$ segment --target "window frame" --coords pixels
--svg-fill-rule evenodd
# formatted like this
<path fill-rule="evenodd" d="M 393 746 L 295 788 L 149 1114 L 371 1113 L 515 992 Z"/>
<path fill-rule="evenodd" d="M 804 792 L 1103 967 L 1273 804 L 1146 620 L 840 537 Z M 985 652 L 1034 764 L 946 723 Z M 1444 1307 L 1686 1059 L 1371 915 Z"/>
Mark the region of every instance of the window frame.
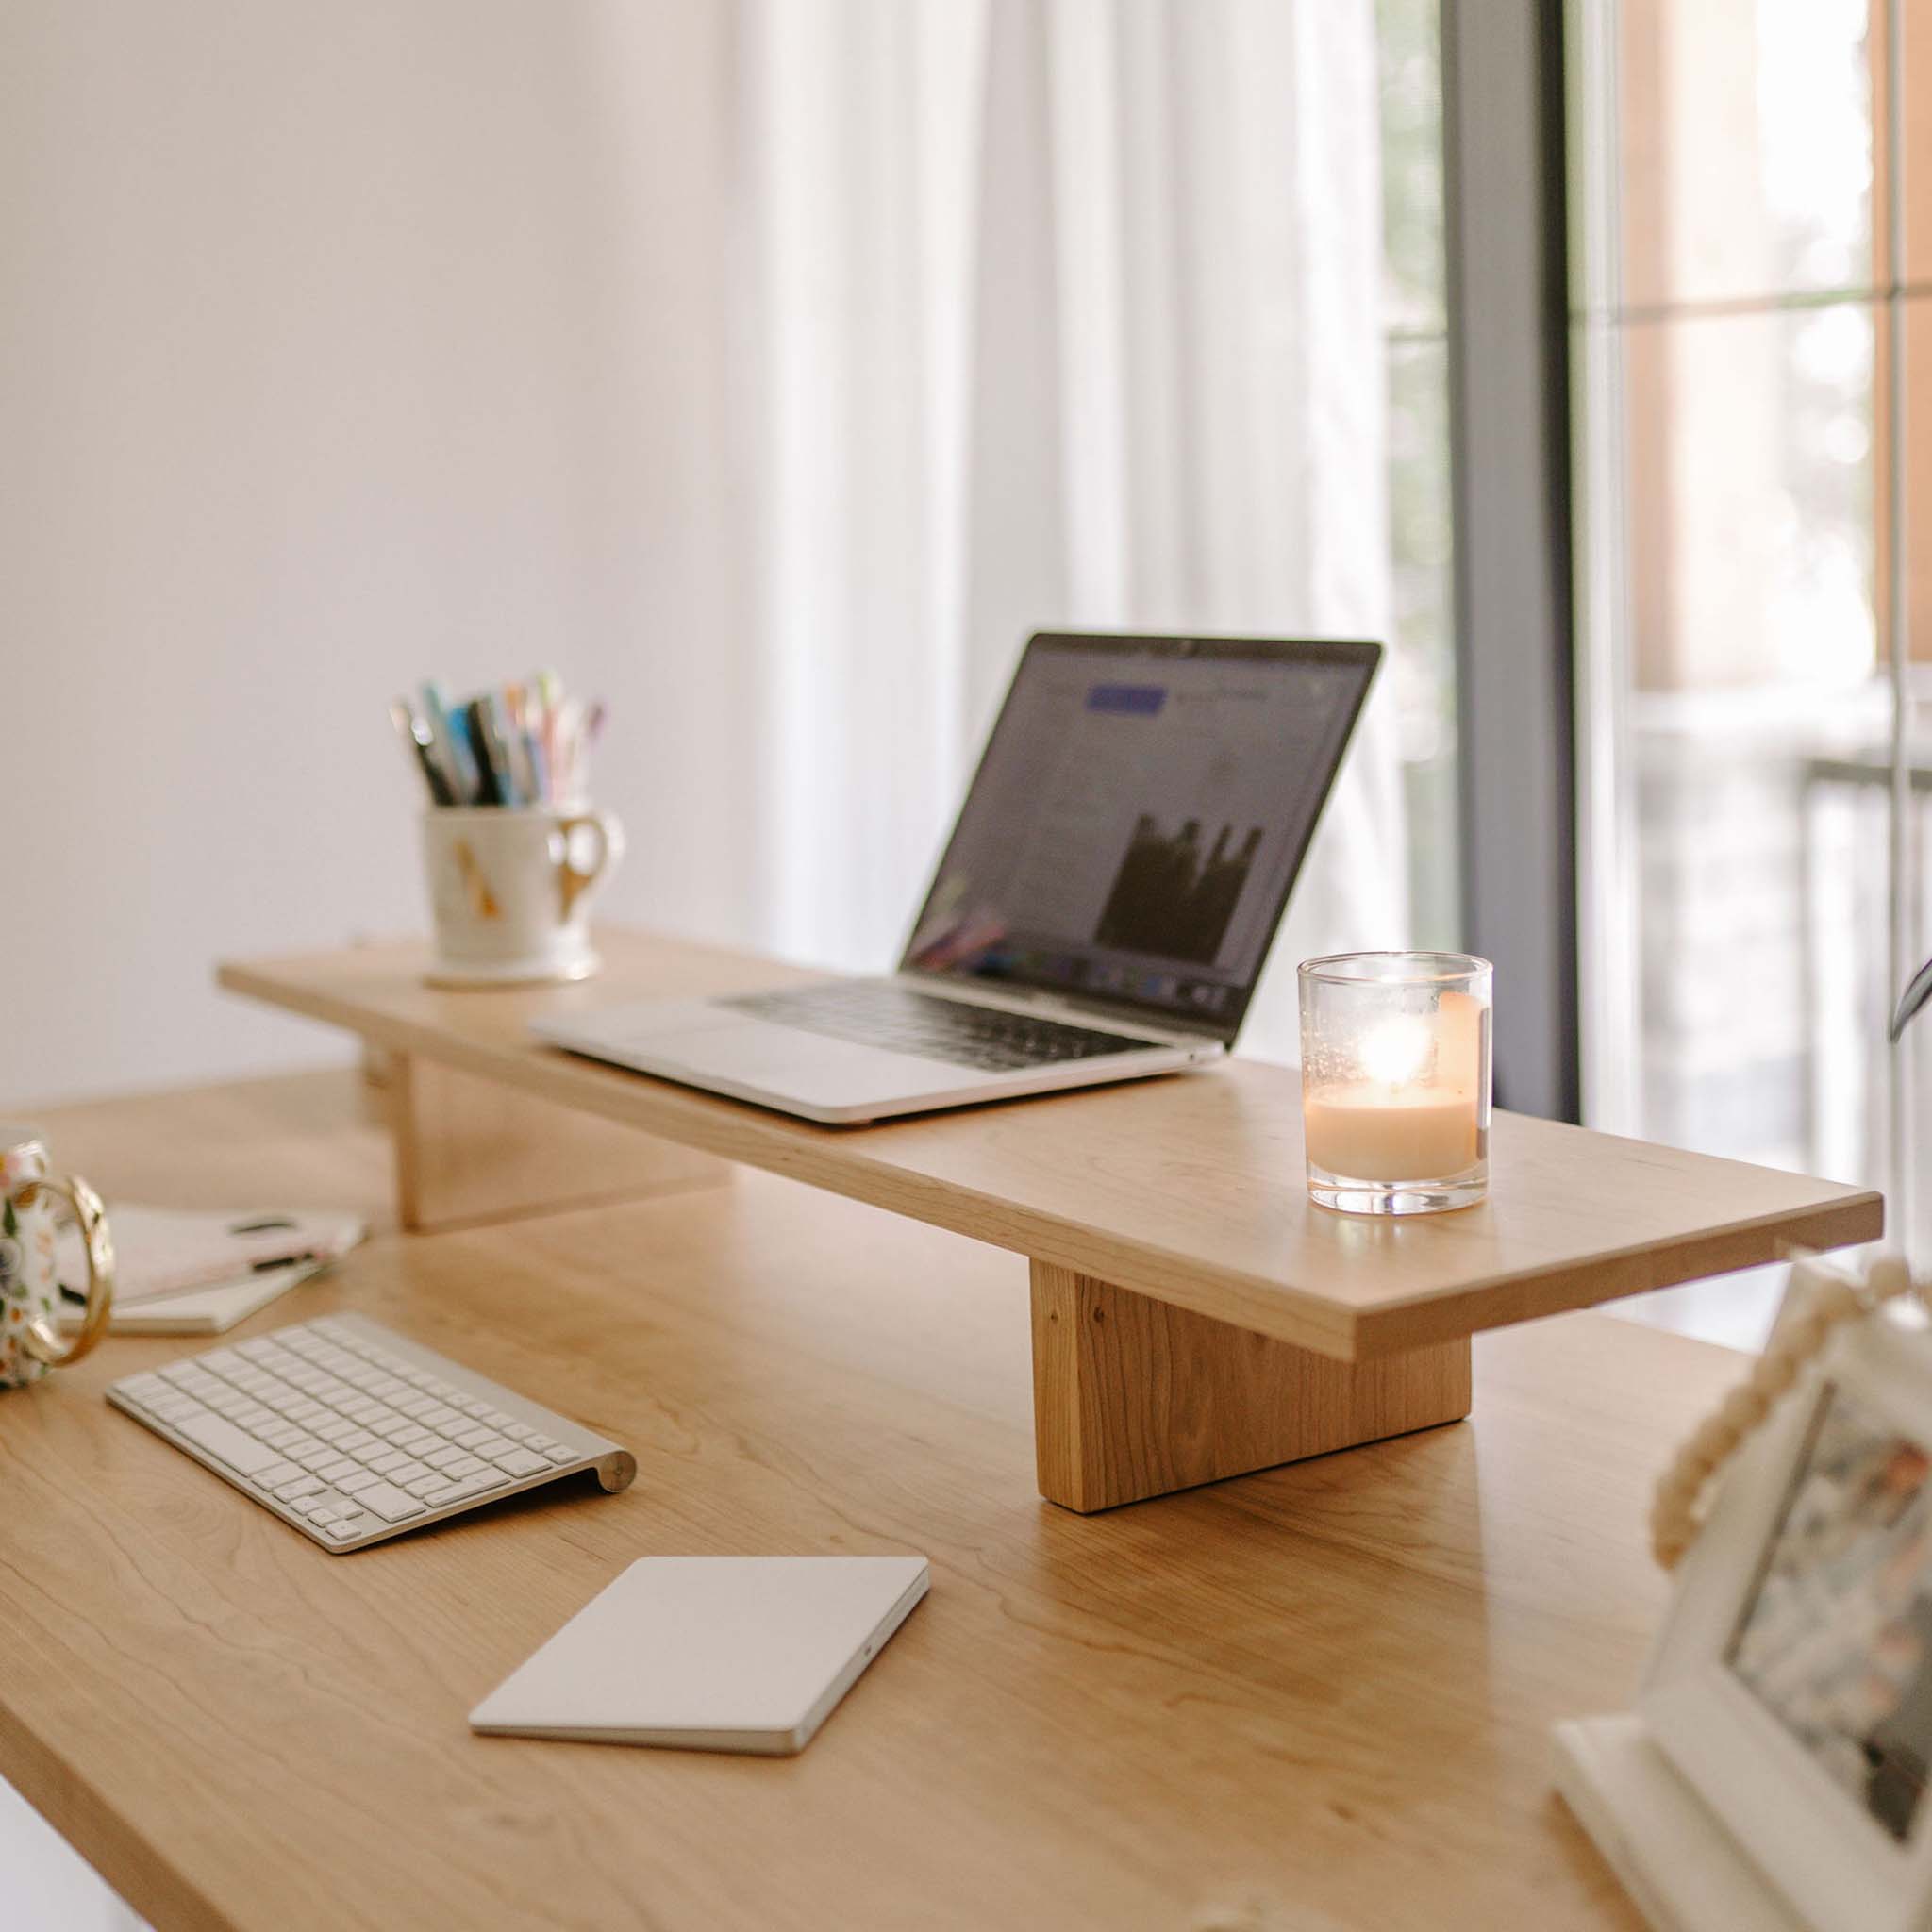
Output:
<path fill-rule="evenodd" d="M 1443 0 L 1441 22 L 1455 592 L 1461 891 L 1466 946 L 1494 962 L 1499 995 L 1494 1009 L 1496 1101 L 1516 1110 L 1575 1122 L 1580 1116 L 1576 752 L 1563 21 L 1562 0 Z"/>

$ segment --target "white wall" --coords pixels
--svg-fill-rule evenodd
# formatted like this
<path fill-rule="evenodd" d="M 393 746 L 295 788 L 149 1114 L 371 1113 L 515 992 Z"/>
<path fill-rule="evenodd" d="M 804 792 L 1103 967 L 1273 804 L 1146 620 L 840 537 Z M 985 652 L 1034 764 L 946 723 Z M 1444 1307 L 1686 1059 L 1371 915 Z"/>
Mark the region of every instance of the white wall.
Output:
<path fill-rule="evenodd" d="M 713 218 L 728 171 L 724 9 L 649 0 L 0 0 L 0 831 L 7 912 L 0 953 L 0 1106 L 338 1057 L 334 1037 L 215 994 L 208 972 L 217 956 L 325 945 L 420 927 L 411 782 L 384 714 L 388 698 L 430 671 L 470 687 L 549 661 L 612 703 L 597 791 L 630 826 L 632 853 L 608 902 L 616 915 L 726 936 L 755 932 L 751 786 L 727 781 L 715 754 L 755 696 L 745 652 L 710 648 L 745 621 L 734 550 L 724 280 L 730 242 Z M 681 853 L 679 821 L 708 820 L 703 868 Z"/>

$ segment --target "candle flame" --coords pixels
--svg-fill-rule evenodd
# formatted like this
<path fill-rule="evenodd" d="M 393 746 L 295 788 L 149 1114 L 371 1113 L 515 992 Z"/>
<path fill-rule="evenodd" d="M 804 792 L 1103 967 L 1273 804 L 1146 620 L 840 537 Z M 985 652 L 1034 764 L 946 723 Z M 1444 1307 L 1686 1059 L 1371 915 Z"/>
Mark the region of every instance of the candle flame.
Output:
<path fill-rule="evenodd" d="M 1363 1074 L 1373 1082 L 1393 1088 L 1408 1085 L 1420 1075 L 1428 1062 L 1434 1043 L 1430 1027 L 1421 1018 L 1407 1017 L 1386 1022 L 1364 1036 L 1358 1057 Z"/>

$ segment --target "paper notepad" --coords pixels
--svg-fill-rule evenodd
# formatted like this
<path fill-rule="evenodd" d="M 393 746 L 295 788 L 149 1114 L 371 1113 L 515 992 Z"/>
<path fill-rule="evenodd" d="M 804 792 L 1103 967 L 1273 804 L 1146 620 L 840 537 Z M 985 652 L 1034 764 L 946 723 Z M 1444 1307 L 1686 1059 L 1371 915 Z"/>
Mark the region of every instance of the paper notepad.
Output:
<path fill-rule="evenodd" d="M 790 1756 L 804 1746 L 928 1589 L 927 1563 L 918 1557 L 648 1557 L 634 1562 L 470 1714 L 471 1727 L 482 1733 Z"/>
<path fill-rule="evenodd" d="M 322 1260 L 304 1260 L 268 1267 L 230 1281 L 175 1294 L 147 1297 L 125 1306 L 117 1298 L 109 1316 L 110 1334 L 162 1334 L 205 1335 L 223 1334 L 284 1293 L 331 1265 Z M 65 1291 L 58 1323 L 64 1333 L 77 1331 L 84 1322 L 84 1303 Z"/>
<path fill-rule="evenodd" d="M 231 1286 L 248 1274 L 300 1261 L 326 1262 L 340 1257 L 364 1238 L 367 1224 L 358 1215 L 339 1213 L 298 1214 L 274 1208 L 212 1212 L 155 1208 L 116 1201 L 108 1204 L 108 1227 L 116 1257 L 115 1303 L 124 1309 L 153 1299 L 182 1295 L 198 1290 Z M 59 1229 L 55 1256 L 59 1281 L 78 1291 L 86 1281 L 86 1265 L 78 1232 L 68 1223 Z"/>

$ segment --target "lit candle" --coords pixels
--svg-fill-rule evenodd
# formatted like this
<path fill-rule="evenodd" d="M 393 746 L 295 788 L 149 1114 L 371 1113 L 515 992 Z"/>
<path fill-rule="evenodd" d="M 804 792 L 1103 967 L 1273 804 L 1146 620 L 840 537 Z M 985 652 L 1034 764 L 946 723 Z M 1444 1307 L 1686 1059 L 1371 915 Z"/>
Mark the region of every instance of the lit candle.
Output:
<path fill-rule="evenodd" d="M 1486 1187 L 1489 1064 L 1487 967 L 1449 956 L 1372 955 L 1312 962 L 1304 972 L 1304 1124 L 1310 1186 L 1321 1204 L 1366 1212 L 1406 1212 L 1477 1200 Z"/>
<path fill-rule="evenodd" d="M 1473 1039 L 1466 1053 L 1457 1051 L 1468 1019 L 1448 1008 L 1473 1008 L 1474 1004 L 1460 994 L 1446 995 L 1433 1025 L 1421 1018 L 1400 1017 L 1378 1025 L 1360 1042 L 1359 1058 L 1365 1078 L 1312 1088 L 1305 1101 L 1305 1124 L 1307 1157 L 1331 1173 L 1364 1180 L 1392 1182 L 1456 1175 L 1471 1168 L 1478 1158 L 1479 1141 Z"/>

